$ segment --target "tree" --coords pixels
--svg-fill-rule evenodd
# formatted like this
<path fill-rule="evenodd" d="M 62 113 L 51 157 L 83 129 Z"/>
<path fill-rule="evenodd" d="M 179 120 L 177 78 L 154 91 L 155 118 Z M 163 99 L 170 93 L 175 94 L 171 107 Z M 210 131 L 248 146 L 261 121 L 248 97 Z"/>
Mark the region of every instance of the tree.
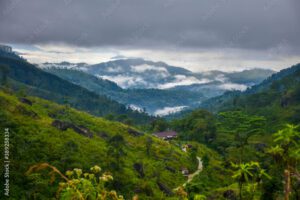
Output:
<path fill-rule="evenodd" d="M 299 126 L 295 126 L 290 124 L 287 124 L 285 128 L 273 134 L 274 138 L 275 146 L 271 147 L 268 151 L 273 157 L 275 161 L 279 164 L 282 164 L 284 167 L 284 192 L 285 200 L 288 200 L 292 191 L 291 186 L 291 173 L 295 177 L 299 179 L 300 175 L 298 171 L 297 170 L 297 166 L 300 159 L 299 153 L 300 153 L 299 143 L 300 133 L 298 130 Z"/>
<path fill-rule="evenodd" d="M 244 151 L 245 146 L 248 145 L 248 141 L 250 137 L 251 136 L 255 134 L 260 134 L 264 132 L 265 118 L 260 116 L 254 116 L 248 115 L 240 111 L 231 111 L 229 112 L 223 112 L 219 114 L 218 119 L 219 122 L 218 125 L 219 132 L 221 132 L 229 134 L 234 134 L 234 138 L 236 143 L 236 147 L 240 149 L 240 163 L 244 162 L 243 161 Z"/>
<path fill-rule="evenodd" d="M 234 173 L 232 177 L 238 181 L 239 189 L 239 199 L 242 200 L 243 198 L 243 193 L 242 195 L 243 189 L 243 187 L 245 183 L 249 183 L 251 179 L 252 180 L 251 187 L 251 200 L 253 197 L 254 193 L 256 189 L 256 186 L 264 177 L 271 178 L 265 171 L 265 170 L 261 168 L 259 163 L 257 162 L 253 162 L 245 163 L 236 164 L 232 163 L 232 167 L 235 169 Z"/>
<path fill-rule="evenodd" d="M 152 131 L 157 132 L 165 131 L 169 126 L 168 122 L 165 120 L 161 118 L 157 118 L 159 119 L 154 119 L 156 120 L 152 121 L 151 126 Z"/>
<path fill-rule="evenodd" d="M 183 140 L 192 140 L 200 142 L 210 143 L 215 139 L 216 135 L 216 130 L 215 119 L 213 115 L 209 112 L 204 110 L 196 110 L 182 119 L 173 121 L 172 125 L 175 130 L 181 133 L 180 136 Z"/>
<path fill-rule="evenodd" d="M 6 85 L 7 83 L 7 78 L 10 70 L 8 66 L 6 65 L 1 64 L 0 67 L 0 84 L 2 85 Z"/>
<path fill-rule="evenodd" d="M 115 169 L 116 170 L 120 170 L 121 168 L 122 163 L 123 165 L 122 157 L 126 155 L 124 147 L 125 147 L 125 141 L 122 135 L 116 134 L 118 135 L 113 136 L 108 142 L 109 146 L 107 154 L 109 156 L 109 160 L 112 160 L 111 165 L 111 167 Z"/>
<path fill-rule="evenodd" d="M 146 139 L 146 150 L 147 156 L 150 156 L 151 152 L 152 144 L 153 144 L 153 140 L 149 135 Z"/>

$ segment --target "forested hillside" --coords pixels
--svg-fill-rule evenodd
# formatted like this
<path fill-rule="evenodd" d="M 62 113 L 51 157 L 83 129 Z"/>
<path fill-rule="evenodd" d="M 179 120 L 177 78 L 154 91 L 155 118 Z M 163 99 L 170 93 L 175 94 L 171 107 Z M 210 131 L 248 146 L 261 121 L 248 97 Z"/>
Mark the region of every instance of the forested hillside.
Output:
<path fill-rule="evenodd" d="M 206 99 L 201 92 L 197 93 L 193 92 L 184 90 L 172 90 L 150 89 L 123 89 L 113 82 L 96 77 L 92 75 L 88 74 L 83 71 L 68 69 L 64 69 L 56 68 L 52 68 L 45 69 L 45 70 L 73 83 L 81 86 L 100 95 L 105 95 L 121 103 L 131 106 L 136 106 L 140 110 L 146 109 L 145 111 L 153 115 L 157 115 L 156 111 L 160 110 L 166 107 L 176 107 L 180 106 L 193 108 L 200 104 L 198 103 Z"/>
<path fill-rule="evenodd" d="M 287 69 L 285 69 L 273 75 L 258 85 L 252 87 L 244 92 L 229 92 L 219 97 L 213 98 L 205 102 L 200 106 L 213 112 L 229 110 L 241 110 L 247 113 L 265 116 L 267 118 L 269 125 L 273 124 L 274 131 L 284 123 L 288 122 L 298 124 L 300 120 L 300 63 Z"/>
<path fill-rule="evenodd" d="M 287 199 L 298 200 L 300 195 L 299 181 L 300 129 L 299 107 L 300 97 L 300 73 L 299 64 L 274 75 L 260 84 L 244 92 L 230 92 L 203 105 L 215 112 L 199 109 L 184 113 L 180 118 L 169 120 L 158 118 L 152 118 L 143 113 L 135 112 L 114 101 L 41 70 L 23 60 L 1 58 L 0 124 L 2 129 L 10 132 L 10 181 L 11 199 L 111 199 L 115 200 L 130 199 L 177 199 L 184 200 L 213 199 L 250 200 Z M 69 80 L 73 82 L 85 80 L 88 86 L 116 92 L 122 90 L 117 85 L 102 80 L 91 79 L 88 74 L 84 79 Z M 152 136 L 153 132 L 175 132 L 177 137 L 168 140 Z M 0 148 L 5 150 L 4 143 L 1 143 Z M 94 115 L 106 116 L 100 119 Z M 77 71 L 76 75 L 84 75 Z"/>
<path fill-rule="evenodd" d="M 117 122 L 113 122 L 81 112 L 67 106 L 63 106 L 34 97 L 22 96 L 17 97 L 9 92 L 0 91 L 0 102 L 1 128 L 9 127 L 10 133 L 11 157 L 11 192 L 11 199 L 50 199 L 54 197 L 61 179 L 57 175 L 50 185 L 51 176 L 45 171 L 25 175 L 26 171 L 32 166 L 39 163 L 48 163 L 63 172 L 77 168 L 87 171 L 94 165 L 101 166 L 102 170 L 111 173 L 114 179 L 106 187 L 115 190 L 127 199 L 131 198 L 137 193 L 141 199 L 168 199 L 175 195 L 174 189 L 185 182 L 185 178 L 180 171 L 183 166 L 193 172 L 197 166 L 196 154 L 201 156 L 202 152 L 189 153 L 183 152 L 177 145 L 158 139 L 129 126 Z M 3 150 L 3 142 L 0 146 Z"/>
<path fill-rule="evenodd" d="M 152 119 L 147 114 L 134 111 L 121 104 L 102 95 L 98 95 L 86 89 L 62 79 L 52 74 L 46 72 L 23 60 L 4 57 L 0 57 L 1 66 L 1 70 L 0 72 L 2 76 L 6 76 L 7 84 L 16 91 L 21 91 L 30 95 L 41 97 L 62 104 L 67 104 L 78 109 L 100 116 L 104 116 L 109 115 L 114 117 L 114 119 L 123 121 L 129 123 L 133 121 L 140 124 L 148 122 Z"/>

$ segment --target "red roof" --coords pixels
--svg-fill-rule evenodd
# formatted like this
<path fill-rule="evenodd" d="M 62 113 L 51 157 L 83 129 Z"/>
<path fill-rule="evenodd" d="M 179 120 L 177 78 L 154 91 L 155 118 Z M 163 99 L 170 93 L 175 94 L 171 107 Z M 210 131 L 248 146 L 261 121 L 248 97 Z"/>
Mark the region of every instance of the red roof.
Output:
<path fill-rule="evenodd" d="M 177 136 L 177 132 L 173 131 L 166 131 L 162 132 L 154 133 L 155 136 L 162 138 L 169 137 L 173 137 Z"/>

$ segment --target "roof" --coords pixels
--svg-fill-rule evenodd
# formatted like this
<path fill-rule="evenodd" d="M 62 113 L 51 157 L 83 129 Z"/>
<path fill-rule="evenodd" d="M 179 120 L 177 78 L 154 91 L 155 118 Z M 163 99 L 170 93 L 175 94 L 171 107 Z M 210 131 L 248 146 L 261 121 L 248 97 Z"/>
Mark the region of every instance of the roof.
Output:
<path fill-rule="evenodd" d="M 177 136 L 177 132 L 173 131 L 163 131 L 165 132 L 160 132 L 152 134 L 154 135 L 161 138 L 168 137 L 173 137 Z"/>

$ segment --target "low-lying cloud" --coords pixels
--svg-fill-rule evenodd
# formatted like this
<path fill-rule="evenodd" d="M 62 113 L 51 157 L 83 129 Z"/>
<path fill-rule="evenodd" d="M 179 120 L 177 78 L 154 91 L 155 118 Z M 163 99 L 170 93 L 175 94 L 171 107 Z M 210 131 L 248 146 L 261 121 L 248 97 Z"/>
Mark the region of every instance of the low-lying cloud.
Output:
<path fill-rule="evenodd" d="M 186 106 L 178 106 L 174 107 L 165 107 L 161 109 L 155 111 L 154 114 L 156 116 L 164 116 L 175 113 L 179 112 L 188 107 Z"/>

